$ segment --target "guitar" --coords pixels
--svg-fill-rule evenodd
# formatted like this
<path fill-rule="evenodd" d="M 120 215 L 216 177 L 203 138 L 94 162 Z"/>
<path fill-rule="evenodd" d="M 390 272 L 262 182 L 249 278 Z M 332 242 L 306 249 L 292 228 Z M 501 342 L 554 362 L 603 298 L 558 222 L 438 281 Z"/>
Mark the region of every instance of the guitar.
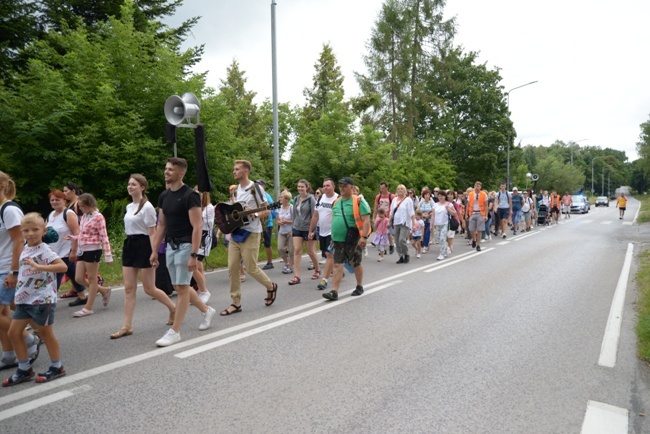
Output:
<path fill-rule="evenodd" d="M 250 223 L 246 217 L 247 216 L 258 212 L 277 209 L 282 206 L 281 202 L 255 209 L 244 210 L 241 203 L 236 202 L 234 203 L 220 203 L 215 206 L 215 223 L 223 234 L 230 234 L 235 230 Z"/>

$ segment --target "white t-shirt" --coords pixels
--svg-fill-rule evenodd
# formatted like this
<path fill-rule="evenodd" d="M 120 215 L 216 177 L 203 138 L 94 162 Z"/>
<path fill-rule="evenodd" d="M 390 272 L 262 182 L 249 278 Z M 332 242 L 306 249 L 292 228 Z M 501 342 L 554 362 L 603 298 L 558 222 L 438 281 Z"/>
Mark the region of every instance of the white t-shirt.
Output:
<path fill-rule="evenodd" d="M 247 185 L 243 189 L 241 185 L 238 185 L 235 201 L 242 204 L 243 208 L 255 209 L 259 208 L 258 203 L 261 205 L 266 199 L 264 189 L 259 185 L 256 187 L 252 181 Z M 247 216 L 249 223 L 241 228 L 253 233 L 262 233 L 262 227 L 260 219 L 251 214 Z M 259 189 L 261 197 L 257 197 L 257 203 L 254 198 L 253 194 L 254 190 L 256 197 Z"/>
<path fill-rule="evenodd" d="M 278 220 L 292 221 L 293 210 L 293 206 L 289 205 L 287 208 L 281 207 L 278 210 Z M 278 234 L 287 234 L 292 232 L 292 224 L 285 224 L 283 225 L 279 225 L 279 229 Z"/>
<path fill-rule="evenodd" d="M 402 224 L 407 226 L 408 228 L 412 228 L 412 222 L 411 218 L 415 213 L 412 199 L 408 197 L 403 198 L 403 202 L 399 197 L 395 197 L 391 203 L 390 215 L 393 216 L 393 225 L 397 225 Z"/>
<path fill-rule="evenodd" d="M 433 224 L 438 226 L 443 225 L 447 225 L 449 217 L 448 208 L 453 206 L 450 202 L 445 202 L 444 206 L 439 203 L 435 203 L 433 209 L 435 215 Z"/>
<path fill-rule="evenodd" d="M 13 241 L 7 230 L 21 225 L 20 224 L 23 214 L 22 210 L 15 206 L 7 205 L 4 210 L 2 218 L 0 218 L 0 274 L 5 274 L 10 272 L 13 252 Z"/>
<path fill-rule="evenodd" d="M 139 206 L 139 203 L 129 203 L 126 208 L 126 213 L 124 217 L 125 231 L 126 235 L 149 235 L 148 228 L 155 227 L 156 225 L 156 213 L 152 204 L 148 200 L 137 215 L 135 214 Z"/>
<path fill-rule="evenodd" d="M 68 236 L 73 234 L 72 233 L 67 223 L 66 216 L 71 215 L 71 218 L 77 219 L 77 214 L 72 210 L 67 207 L 64 211 L 55 216 L 56 211 L 52 211 L 49 215 L 47 225 L 55 229 L 59 236 L 58 242 L 48 244 L 60 259 L 69 257 L 72 244 L 72 240 L 68 239 L 64 239 Z"/>
<path fill-rule="evenodd" d="M 319 218 L 318 223 L 319 231 L 318 235 L 323 237 L 331 235 L 332 206 L 334 202 L 338 197 L 338 193 L 334 193 L 334 194 L 330 199 L 325 195 L 321 195 L 318 203 L 315 209 L 318 211 Z"/>
<path fill-rule="evenodd" d="M 33 247 L 25 246 L 20 257 L 20 262 L 19 273 L 14 300 L 16 304 L 22 304 L 37 305 L 57 302 L 57 284 L 56 273 L 40 271 L 32 271 L 29 265 L 24 264 L 24 259 L 31 258 L 38 264 L 46 265 L 50 264 L 55 260 L 60 258 L 45 242 Z"/>
<path fill-rule="evenodd" d="M 214 226 L 215 218 L 215 210 L 213 204 L 208 204 L 202 211 L 202 231 L 207 231 L 211 233 Z"/>

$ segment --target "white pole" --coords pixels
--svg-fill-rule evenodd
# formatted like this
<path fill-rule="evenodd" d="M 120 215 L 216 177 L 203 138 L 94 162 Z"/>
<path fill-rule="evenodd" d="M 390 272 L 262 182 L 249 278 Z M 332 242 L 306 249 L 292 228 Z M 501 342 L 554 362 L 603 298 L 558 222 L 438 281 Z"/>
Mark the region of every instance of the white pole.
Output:
<path fill-rule="evenodd" d="M 278 108 L 277 85 L 277 67 L 276 44 L 275 8 L 276 4 L 274 0 L 272 0 L 271 7 L 272 31 L 272 88 L 273 110 L 273 136 L 274 158 L 274 174 L 275 200 L 279 200 L 280 192 L 279 152 L 278 123 Z"/>

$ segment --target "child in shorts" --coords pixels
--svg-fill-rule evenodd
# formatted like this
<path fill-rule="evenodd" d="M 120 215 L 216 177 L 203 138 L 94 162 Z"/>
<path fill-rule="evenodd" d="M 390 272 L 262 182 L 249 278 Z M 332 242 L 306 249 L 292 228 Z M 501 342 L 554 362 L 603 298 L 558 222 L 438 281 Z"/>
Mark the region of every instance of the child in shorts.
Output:
<path fill-rule="evenodd" d="M 36 383 L 42 383 L 66 375 L 61 363 L 58 342 L 53 333 L 52 327 L 57 298 L 57 282 L 56 273 L 62 273 L 67 270 L 67 266 L 46 243 L 41 240 L 46 230 L 45 221 L 39 213 L 29 213 L 21 219 L 21 232 L 27 243 L 21 254 L 19 264 L 19 273 L 14 300 L 16 308 L 8 333 L 9 338 L 14 348 L 18 361 L 18 367 L 17 372 L 2 383 L 3 387 L 12 386 L 32 379 L 35 375 L 31 365 L 26 344 L 23 338 L 23 333 L 30 321 L 37 326 L 39 333 L 45 344 L 51 359 L 51 366 L 47 371 L 36 376 Z"/>

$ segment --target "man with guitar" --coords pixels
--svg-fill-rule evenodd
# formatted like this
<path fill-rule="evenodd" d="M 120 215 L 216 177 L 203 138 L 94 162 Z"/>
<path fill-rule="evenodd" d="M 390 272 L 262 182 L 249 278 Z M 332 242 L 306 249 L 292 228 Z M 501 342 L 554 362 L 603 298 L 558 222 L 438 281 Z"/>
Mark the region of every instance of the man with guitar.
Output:
<path fill-rule="evenodd" d="M 224 234 L 232 231 L 232 236 L 228 251 L 228 266 L 232 304 L 219 314 L 223 316 L 241 312 L 241 283 L 239 277 L 240 262 L 243 260 L 247 273 L 266 288 L 267 296 L 265 300 L 265 305 L 270 306 L 274 303 L 277 293 L 277 286 L 257 265 L 260 241 L 263 229 L 261 219 L 270 215 L 270 213 L 263 188 L 249 179 L 250 172 L 252 167 L 250 162 L 246 160 L 235 160 L 233 175 L 238 184 L 235 200 L 243 211 L 228 212 L 229 208 L 226 204 L 218 204 L 215 216 L 217 223 Z M 233 226 L 238 228 L 233 231 Z"/>

